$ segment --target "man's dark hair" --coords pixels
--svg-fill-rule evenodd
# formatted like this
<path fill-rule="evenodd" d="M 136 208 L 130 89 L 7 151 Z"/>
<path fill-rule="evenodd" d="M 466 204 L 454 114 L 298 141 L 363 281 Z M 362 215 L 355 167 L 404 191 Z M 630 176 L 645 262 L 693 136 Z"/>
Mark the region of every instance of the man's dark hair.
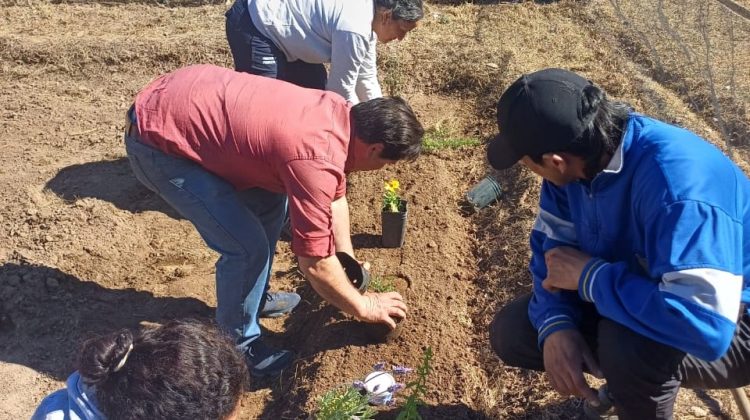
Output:
<path fill-rule="evenodd" d="M 384 143 L 384 148 L 380 157 L 391 160 L 415 160 L 421 152 L 424 130 L 410 106 L 401 97 L 382 97 L 363 102 L 353 106 L 351 110 L 353 130 L 354 135 L 369 144 Z"/>
<path fill-rule="evenodd" d="M 78 362 L 78 370 L 84 382 L 95 386 L 98 407 L 108 419 L 121 420 L 182 418 L 187 419 L 225 419 L 233 412 L 243 391 L 247 388 L 248 373 L 244 359 L 230 338 L 221 333 L 215 325 L 197 321 L 172 321 L 162 326 L 145 329 L 134 335 L 130 330 L 124 329 L 111 334 L 86 341 L 82 346 Z"/>
<path fill-rule="evenodd" d="M 606 154 L 613 155 L 621 143 L 622 138 L 629 115 L 632 111 L 632 107 L 626 103 L 610 100 L 602 89 L 594 85 L 590 85 L 583 88 L 582 109 L 583 116 L 589 115 L 588 122 L 581 135 L 573 141 L 563 150 L 555 150 L 551 153 L 564 152 L 583 158 L 585 163 L 585 174 L 590 180 L 603 169 L 601 165 L 602 156 Z M 541 165 L 543 154 L 529 156 L 535 162 Z"/>
<path fill-rule="evenodd" d="M 423 18 L 423 7 L 422 0 L 375 0 L 375 6 L 383 8 L 392 11 L 392 15 L 394 19 L 402 20 L 410 22 L 415 22 Z"/>

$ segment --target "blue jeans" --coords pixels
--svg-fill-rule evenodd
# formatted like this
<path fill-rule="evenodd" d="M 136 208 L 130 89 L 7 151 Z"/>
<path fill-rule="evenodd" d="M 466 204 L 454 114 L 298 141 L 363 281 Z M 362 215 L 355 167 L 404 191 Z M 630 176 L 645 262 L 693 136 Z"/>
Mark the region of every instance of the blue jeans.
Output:
<path fill-rule="evenodd" d="M 236 0 L 232 7 L 226 13 L 226 34 L 235 65 L 235 70 L 286 81 L 302 87 L 324 90 L 327 80 L 327 72 L 323 64 L 315 64 L 304 62 L 300 60 L 289 62 L 283 52 L 268 38 L 261 33 L 253 23 L 247 8 L 247 0 Z"/>
<path fill-rule="evenodd" d="M 157 194 L 194 225 L 208 246 L 220 254 L 216 267 L 217 320 L 220 326 L 236 336 L 240 349 L 246 351 L 249 344 L 261 335 L 258 317 L 265 300 L 275 248 L 285 216 L 286 196 L 258 188 L 238 191 L 227 181 L 207 171 L 194 162 L 169 155 L 139 142 L 137 137 L 125 135 L 126 150 L 135 177 L 148 188 Z"/>

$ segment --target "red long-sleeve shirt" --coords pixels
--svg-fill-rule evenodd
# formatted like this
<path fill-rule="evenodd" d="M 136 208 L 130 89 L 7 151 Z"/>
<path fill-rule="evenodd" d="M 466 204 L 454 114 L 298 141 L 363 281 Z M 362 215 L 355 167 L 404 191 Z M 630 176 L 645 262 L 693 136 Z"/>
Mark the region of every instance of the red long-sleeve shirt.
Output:
<path fill-rule="evenodd" d="M 326 257 L 335 252 L 330 202 L 346 194 L 345 170 L 350 140 L 350 104 L 336 93 L 301 88 L 282 81 L 238 72 L 211 65 L 196 65 L 180 69 L 156 79 L 137 95 L 135 105 L 138 127 L 143 142 L 168 154 L 192 160 L 207 170 L 225 179 L 240 190 L 256 187 L 288 195 L 293 231 L 292 249 L 295 254 L 310 257 Z"/>

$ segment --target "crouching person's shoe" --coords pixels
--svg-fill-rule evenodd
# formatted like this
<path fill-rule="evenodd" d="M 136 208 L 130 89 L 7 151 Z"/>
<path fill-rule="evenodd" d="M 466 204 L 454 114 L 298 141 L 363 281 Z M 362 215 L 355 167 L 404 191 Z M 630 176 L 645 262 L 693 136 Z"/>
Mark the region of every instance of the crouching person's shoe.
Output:
<path fill-rule="evenodd" d="M 251 376 L 258 378 L 279 376 L 285 368 L 290 366 L 294 358 L 293 352 L 286 350 L 278 350 L 268 346 L 260 339 L 258 339 L 251 343 L 245 355 L 245 357 Z"/>
<path fill-rule="evenodd" d="M 268 292 L 266 295 L 266 302 L 260 313 L 260 317 L 265 318 L 274 318 L 283 316 L 291 312 L 300 302 L 301 298 L 297 293 L 289 292 Z"/>
<path fill-rule="evenodd" d="M 600 402 L 600 406 L 593 406 L 590 402 L 586 401 L 583 406 L 584 418 L 587 420 L 619 420 L 613 403 L 613 398 L 608 389 L 607 384 L 603 384 L 598 391 L 598 398 Z"/>

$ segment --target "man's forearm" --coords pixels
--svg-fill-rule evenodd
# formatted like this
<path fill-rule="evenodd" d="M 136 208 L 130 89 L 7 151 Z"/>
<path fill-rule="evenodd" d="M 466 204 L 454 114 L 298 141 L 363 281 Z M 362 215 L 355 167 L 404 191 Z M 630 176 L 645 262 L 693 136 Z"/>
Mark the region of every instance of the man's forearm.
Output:
<path fill-rule="evenodd" d="M 330 303 L 347 313 L 359 318 L 363 314 L 365 304 L 363 296 L 354 288 L 346 277 L 345 272 L 335 256 L 320 258 L 299 257 L 300 268 L 318 294 Z"/>
<path fill-rule="evenodd" d="M 332 215 L 332 219 L 335 247 L 337 252 L 345 252 L 354 257 L 353 246 L 351 240 L 349 210 L 348 203 L 345 196 L 343 196 L 331 203 Z"/>

